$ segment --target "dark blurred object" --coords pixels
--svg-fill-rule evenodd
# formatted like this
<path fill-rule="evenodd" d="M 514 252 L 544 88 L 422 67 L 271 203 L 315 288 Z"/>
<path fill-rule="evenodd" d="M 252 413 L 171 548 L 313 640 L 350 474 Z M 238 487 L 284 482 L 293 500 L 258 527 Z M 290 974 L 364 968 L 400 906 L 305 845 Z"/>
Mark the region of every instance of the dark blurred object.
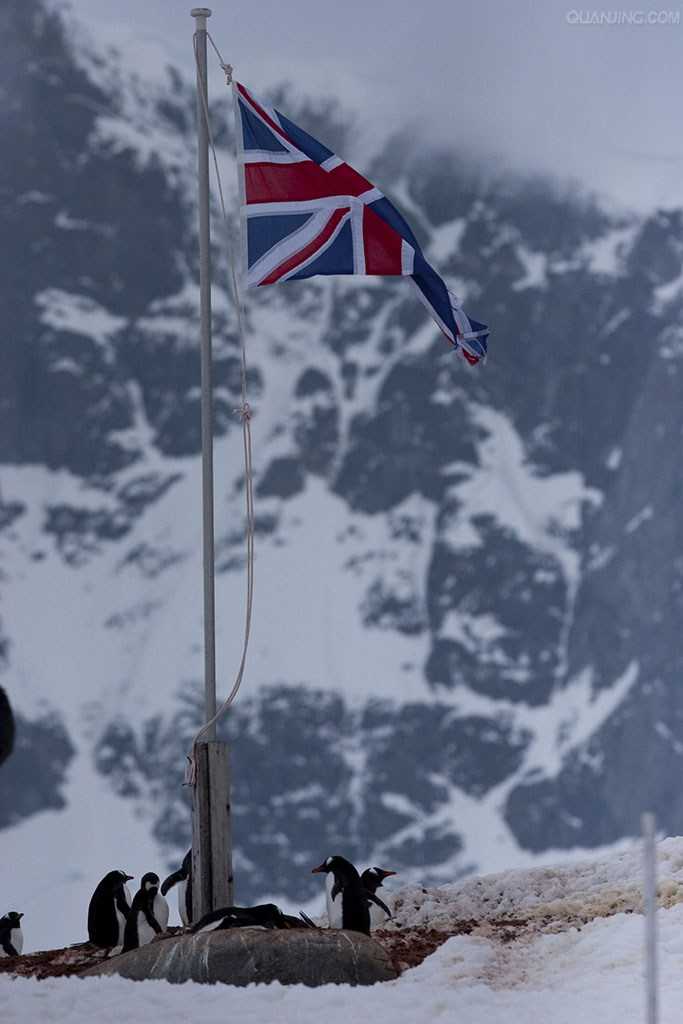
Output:
<path fill-rule="evenodd" d="M 4 689 L 0 686 L 0 765 L 11 754 L 14 745 L 15 729 L 14 718 L 10 704 Z"/>

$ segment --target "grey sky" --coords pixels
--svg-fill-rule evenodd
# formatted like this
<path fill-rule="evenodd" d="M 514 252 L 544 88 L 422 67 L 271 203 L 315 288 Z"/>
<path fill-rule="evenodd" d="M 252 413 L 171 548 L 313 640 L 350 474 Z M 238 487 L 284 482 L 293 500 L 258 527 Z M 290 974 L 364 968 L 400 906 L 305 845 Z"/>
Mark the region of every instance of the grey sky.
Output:
<path fill-rule="evenodd" d="M 336 95 L 359 113 L 365 134 L 382 125 L 393 128 L 419 117 L 429 137 L 491 157 L 498 171 L 502 163 L 525 170 L 546 172 L 579 180 L 614 203 L 639 206 L 683 204 L 683 138 L 680 130 L 683 83 L 683 9 L 657 0 L 614 5 L 576 6 L 562 0 L 540 2 L 491 0 L 464 3 L 457 0 L 336 0 L 217 0 L 208 27 L 226 59 L 236 66 L 237 75 L 257 93 L 285 78 L 298 83 L 302 89 Z M 70 0 L 73 9 L 98 40 L 116 43 L 130 53 L 131 63 L 157 69 L 165 55 L 192 71 L 190 2 L 178 0 Z M 579 24 L 593 11 L 642 12 L 644 24 Z M 649 11 L 671 12 L 679 24 L 647 24 Z M 211 83 L 212 91 L 222 88 L 218 72 Z"/>

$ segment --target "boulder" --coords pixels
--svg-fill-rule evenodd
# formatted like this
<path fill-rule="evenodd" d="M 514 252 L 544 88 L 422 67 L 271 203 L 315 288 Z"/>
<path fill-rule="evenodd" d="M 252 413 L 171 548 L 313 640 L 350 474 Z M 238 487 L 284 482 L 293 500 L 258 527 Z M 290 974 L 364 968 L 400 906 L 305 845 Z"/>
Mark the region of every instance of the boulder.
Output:
<path fill-rule="evenodd" d="M 162 979 L 172 983 L 191 981 L 202 983 L 223 983 L 241 986 L 278 981 L 284 984 L 301 984 L 315 986 L 332 983 L 366 985 L 397 978 L 397 973 L 386 951 L 374 940 L 360 933 L 342 930 L 303 929 L 275 931 L 252 928 L 240 928 L 193 935 L 182 935 L 157 940 L 139 949 L 111 958 L 83 972 L 83 976 L 118 975 L 133 980 Z"/>

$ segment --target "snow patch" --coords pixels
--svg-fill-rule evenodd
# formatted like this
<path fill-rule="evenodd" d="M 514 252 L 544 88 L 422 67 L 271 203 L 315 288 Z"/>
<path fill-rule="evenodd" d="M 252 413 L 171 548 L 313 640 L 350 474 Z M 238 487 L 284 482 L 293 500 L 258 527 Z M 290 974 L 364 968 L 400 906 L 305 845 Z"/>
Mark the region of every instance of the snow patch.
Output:
<path fill-rule="evenodd" d="M 64 331 L 89 337 L 104 350 L 105 355 L 111 357 L 110 347 L 111 339 L 127 322 L 125 318 L 112 314 L 94 300 L 88 297 L 71 293 L 55 288 L 49 288 L 35 295 L 35 302 L 41 310 L 40 322 L 58 331 Z"/>
<path fill-rule="evenodd" d="M 585 244 L 582 248 L 582 254 L 587 262 L 589 270 L 594 273 L 616 276 L 622 272 L 625 257 L 631 248 L 635 237 L 640 227 L 639 221 L 607 231 L 604 235 Z"/>
<path fill-rule="evenodd" d="M 515 250 L 517 255 L 524 267 L 524 276 L 514 283 L 513 290 L 520 291 L 530 288 L 544 288 L 547 282 L 548 258 L 546 253 L 534 252 L 522 243 L 518 243 Z"/>

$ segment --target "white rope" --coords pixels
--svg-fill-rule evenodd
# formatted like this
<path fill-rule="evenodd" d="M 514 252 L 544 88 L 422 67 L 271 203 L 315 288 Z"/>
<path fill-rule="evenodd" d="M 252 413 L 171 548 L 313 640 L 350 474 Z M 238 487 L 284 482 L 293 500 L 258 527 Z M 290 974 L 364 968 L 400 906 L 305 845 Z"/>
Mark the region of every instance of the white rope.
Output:
<path fill-rule="evenodd" d="M 252 468 L 251 411 L 247 398 L 247 371 L 244 314 L 234 262 L 234 256 L 220 173 L 209 113 L 197 50 L 197 35 L 192 36 L 197 74 L 201 84 L 200 92 L 214 166 L 221 207 L 230 272 L 229 277 L 233 299 L 237 313 L 241 353 L 241 407 L 235 411 L 240 415 L 242 423 L 245 473 L 246 529 L 247 588 L 244 638 L 241 659 L 232 689 L 213 717 L 200 728 L 193 740 L 191 753 L 187 756 L 186 783 L 194 785 L 196 781 L 196 746 L 225 713 L 234 701 L 240 688 L 245 670 L 252 618 L 254 579 L 254 513 Z M 232 80 L 232 68 L 224 62 L 209 33 L 206 34 L 217 54 L 222 68 L 226 74 L 226 84 L 230 85 Z"/>
<path fill-rule="evenodd" d="M 232 74 L 233 70 L 232 65 L 227 64 L 224 60 L 213 39 L 207 30 L 207 37 L 218 58 L 220 66 L 226 75 L 226 85 L 232 85 Z"/>

